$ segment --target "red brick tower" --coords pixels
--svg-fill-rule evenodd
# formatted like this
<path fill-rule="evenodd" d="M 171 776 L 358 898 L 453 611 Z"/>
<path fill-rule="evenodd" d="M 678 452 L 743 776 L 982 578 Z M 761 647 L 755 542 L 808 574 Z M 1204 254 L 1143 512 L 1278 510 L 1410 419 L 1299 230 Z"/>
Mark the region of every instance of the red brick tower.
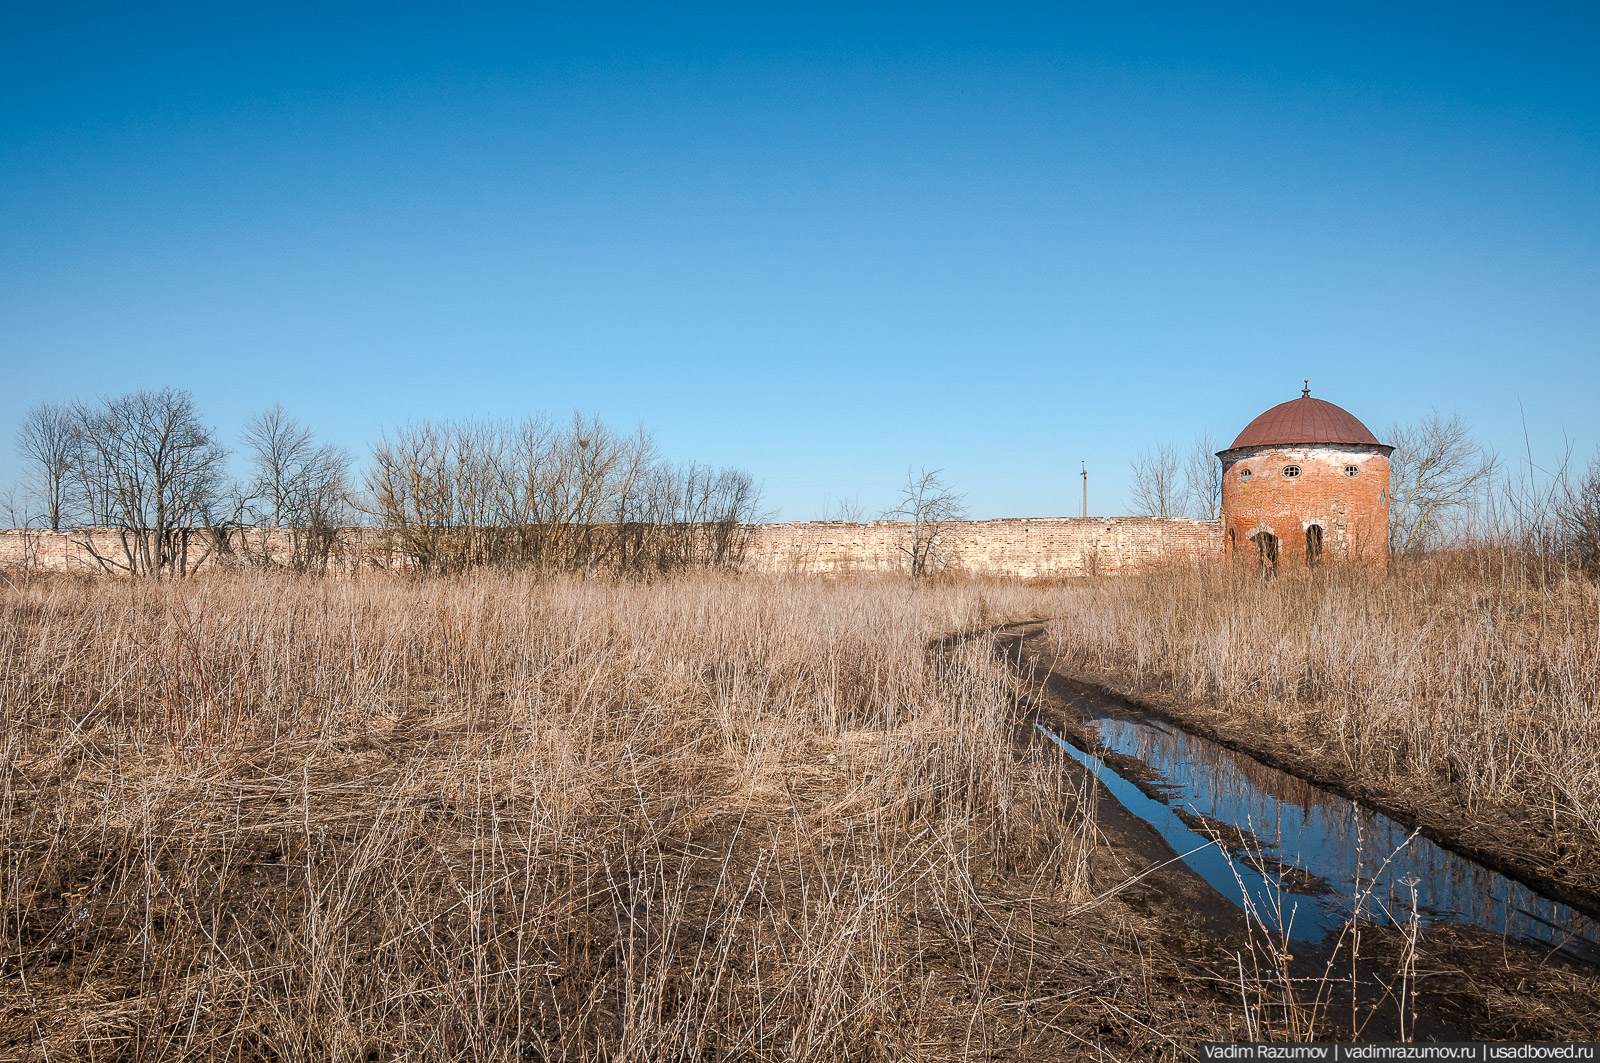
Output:
<path fill-rule="evenodd" d="M 1382 444 L 1358 419 L 1337 405 L 1310 397 L 1309 381 L 1301 397 L 1275 406 L 1254 419 L 1228 448 L 1217 453 L 1222 463 L 1222 512 L 1225 550 L 1229 559 L 1248 559 L 1284 571 L 1345 559 L 1382 563 L 1388 555 L 1389 456 L 1394 447 Z"/>

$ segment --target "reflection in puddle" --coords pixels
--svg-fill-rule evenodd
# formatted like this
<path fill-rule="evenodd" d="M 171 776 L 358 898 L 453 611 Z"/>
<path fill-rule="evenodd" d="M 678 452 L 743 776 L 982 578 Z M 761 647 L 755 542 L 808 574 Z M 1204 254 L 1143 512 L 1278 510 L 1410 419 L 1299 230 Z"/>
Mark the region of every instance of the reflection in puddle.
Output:
<path fill-rule="evenodd" d="M 1600 924 L 1488 868 L 1438 846 L 1382 814 L 1161 721 L 1100 715 L 1090 721 L 1105 749 L 1137 758 L 1159 775 L 1164 801 L 1157 801 L 1099 760 L 1046 731 L 1067 753 L 1097 773 L 1119 802 L 1152 825 L 1195 872 L 1226 897 L 1247 903 L 1268 927 L 1286 927 L 1295 940 L 1318 941 L 1348 922 L 1358 890 L 1369 890 L 1364 919 L 1409 921 L 1414 882 L 1420 921 L 1457 923 L 1565 949 L 1593 960 L 1600 957 Z M 1176 813 L 1180 810 L 1248 832 L 1258 840 L 1267 862 L 1259 870 L 1236 856 L 1231 859 Z M 1332 888 L 1309 896 L 1286 891 L 1273 863 L 1295 866 Z"/>

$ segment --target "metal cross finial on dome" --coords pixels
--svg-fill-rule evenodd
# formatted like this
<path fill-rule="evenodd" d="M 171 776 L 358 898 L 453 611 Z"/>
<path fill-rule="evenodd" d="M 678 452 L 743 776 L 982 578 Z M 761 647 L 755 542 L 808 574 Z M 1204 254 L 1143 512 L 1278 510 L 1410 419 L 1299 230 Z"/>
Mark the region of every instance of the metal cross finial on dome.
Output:
<path fill-rule="evenodd" d="M 1310 398 L 1309 379 L 1305 377 L 1304 382 L 1305 386 L 1302 392 L 1302 398 Z"/>

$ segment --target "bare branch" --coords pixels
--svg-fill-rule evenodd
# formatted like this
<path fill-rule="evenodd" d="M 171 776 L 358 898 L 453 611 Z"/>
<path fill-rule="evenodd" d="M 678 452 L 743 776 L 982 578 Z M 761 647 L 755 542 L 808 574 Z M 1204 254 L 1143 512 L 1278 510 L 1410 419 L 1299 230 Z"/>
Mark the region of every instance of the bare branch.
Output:
<path fill-rule="evenodd" d="M 1600 452 L 1590 462 L 1582 478 L 1576 485 L 1566 486 L 1558 508 L 1559 524 L 1565 547 L 1577 561 L 1584 571 L 1593 576 L 1600 577 Z"/>
<path fill-rule="evenodd" d="M 952 490 L 943 478 L 943 469 L 929 470 L 925 468 L 914 474 L 908 467 L 906 481 L 902 488 L 899 505 L 885 514 L 885 518 L 906 521 L 911 524 L 909 539 L 900 549 L 907 555 L 913 577 L 921 578 L 944 564 L 942 536 L 948 524 L 963 519 L 966 514 L 964 496 Z"/>
<path fill-rule="evenodd" d="M 1500 464 L 1495 453 L 1479 446 L 1457 412 L 1447 418 L 1435 413 L 1411 425 L 1393 425 L 1390 434 L 1395 450 L 1391 456 L 1390 537 L 1392 549 L 1401 552 L 1424 549 L 1442 533 L 1448 520 L 1469 509 L 1492 479 Z"/>
<path fill-rule="evenodd" d="M 1131 463 L 1133 478 L 1131 489 L 1131 500 L 1135 514 L 1165 518 L 1175 516 L 1181 504 L 1180 470 L 1181 464 L 1176 448 L 1161 442 L 1154 451 L 1142 450 Z"/>
<path fill-rule="evenodd" d="M 50 530 L 59 531 L 65 518 L 66 493 L 71 483 L 72 460 L 77 444 L 77 422 L 70 407 L 52 403 L 43 403 L 29 410 L 17 433 L 17 450 L 30 466 L 29 475 L 43 505 L 43 515 Z"/>
<path fill-rule="evenodd" d="M 1217 519 L 1220 515 L 1221 503 L 1222 465 L 1216 453 L 1218 449 L 1208 431 L 1197 436 L 1183 460 L 1183 486 L 1180 509 L 1183 514 L 1209 520 Z"/>
<path fill-rule="evenodd" d="M 558 570 L 601 568 L 632 572 L 663 571 L 691 565 L 727 565 L 742 557 L 746 524 L 753 518 L 760 491 L 747 473 L 698 465 L 671 466 L 659 460 L 647 433 L 620 434 L 596 418 L 577 415 L 563 428 L 541 415 L 519 423 L 465 422 L 410 425 L 379 438 L 367 479 L 372 511 L 401 554 L 418 568 L 449 571 L 486 564 L 526 564 Z"/>
<path fill-rule="evenodd" d="M 96 521 L 116 530 L 123 558 L 117 565 L 136 575 L 184 575 L 191 570 L 190 532 L 205 527 L 221 491 L 226 451 L 218 445 L 211 430 L 201 424 L 190 393 L 169 388 L 128 394 L 93 405 L 76 405 L 73 410 L 76 430 L 73 467 Z"/>

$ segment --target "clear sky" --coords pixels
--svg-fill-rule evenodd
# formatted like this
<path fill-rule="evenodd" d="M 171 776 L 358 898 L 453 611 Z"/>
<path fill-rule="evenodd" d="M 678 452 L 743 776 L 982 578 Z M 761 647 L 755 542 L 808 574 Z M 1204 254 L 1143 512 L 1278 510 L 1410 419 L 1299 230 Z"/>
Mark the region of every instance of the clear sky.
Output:
<path fill-rule="evenodd" d="M 1600 6 L 1101 4 L 1061 10 L 748 4 L 689 15 L 651 8 L 284 5 L 12 4 L 0 20 L 0 483 L 18 472 L 9 439 L 29 405 L 170 384 L 185 387 L 228 441 L 250 413 L 275 402 L 360 454 L 382 427 L 421 417 L 581 410 L 652 429 L 667 455 L 749 468 L 781 519 L 812 519 L 841 497 L 881 511 L 909 465 L 944 466 L 978 517 L 1076 513 L 1079 461 L 1090 465 L 1092 513 L 1125 512 L 1129 460 L 1141 446 L 1210 431 L 1222 446 L 1257 412 L 1298 394 L 1301 378 L 1378 430 L 1436 409 L 1455 410 L 1508 456 L 1523 453 L 1523 412 L 1538 456 L 1555 456 L 1565 432 L 1586 458 L 1600 441 Z"/>

